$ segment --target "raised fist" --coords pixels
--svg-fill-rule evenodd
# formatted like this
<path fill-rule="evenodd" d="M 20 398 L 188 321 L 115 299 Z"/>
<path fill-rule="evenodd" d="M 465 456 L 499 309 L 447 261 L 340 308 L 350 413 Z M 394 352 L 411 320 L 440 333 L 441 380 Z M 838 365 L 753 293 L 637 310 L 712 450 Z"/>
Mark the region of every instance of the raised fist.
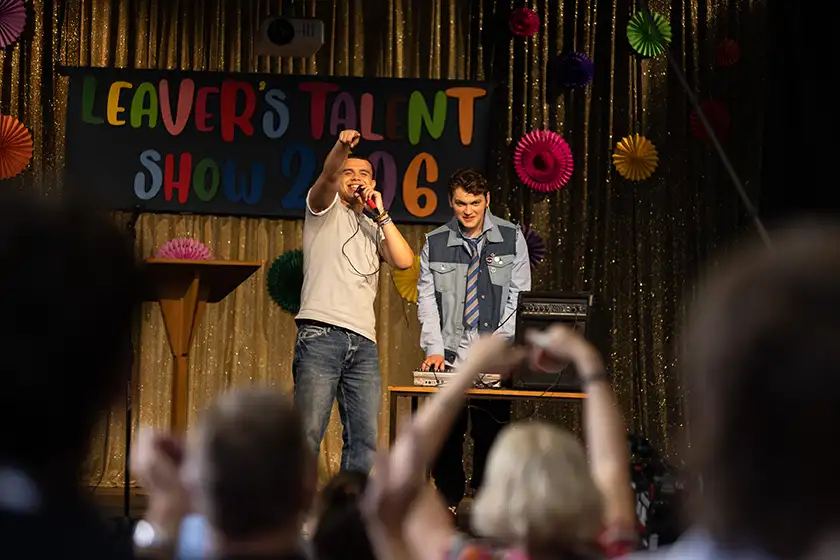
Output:
<path fill-rule="evenodd" d="M 352 149 L 359 143 L 360 137 L 360 133 L 354 130 L 343 130 L 339 135 L 338 141 Z"/>
<path fill-rule="evenodd" d="M 585 381 L 589 377 L 603 373 L 603 361 L 599 352 L 580 334 L 571 328 L 558 323 L 543 331 L 530 331 L 526 333 L 526 340 L 531 347 L 531 365 L 536 369 L 551 373 L 560 372 L 565 365 L 570 363 L 574 364 L 580 378 Z"/>

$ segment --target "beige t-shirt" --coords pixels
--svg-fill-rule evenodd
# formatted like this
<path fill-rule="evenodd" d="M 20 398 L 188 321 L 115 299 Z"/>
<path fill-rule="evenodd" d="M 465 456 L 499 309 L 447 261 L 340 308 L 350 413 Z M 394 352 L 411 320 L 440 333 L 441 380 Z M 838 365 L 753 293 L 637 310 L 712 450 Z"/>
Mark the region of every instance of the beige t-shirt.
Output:
<path fill-rule="evenodd" d="M 366 216 L 357 213 L 340 202 L 338 194 L 326 210 L 314 213 L 309 204 L 308 194 L 303 236 L 304 277 L 301 295 L 301 307 L 296 319 L 312 320 L 344 328 L 376 342 L 374 303 L 378 287 L 380 260 L 379 250 L 384 237 L 374 222 Z"/>

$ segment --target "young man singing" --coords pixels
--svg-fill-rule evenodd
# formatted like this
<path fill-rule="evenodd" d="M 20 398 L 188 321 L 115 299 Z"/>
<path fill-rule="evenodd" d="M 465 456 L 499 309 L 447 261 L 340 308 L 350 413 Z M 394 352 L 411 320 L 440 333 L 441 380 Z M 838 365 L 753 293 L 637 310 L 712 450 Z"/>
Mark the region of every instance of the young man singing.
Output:
<path fill-rule="evenodd" d="M 296 319 L 298 327 L 293 366 L 294 398 L 301 415 L 307 440 L 317 455 L 328 424 L 333 404 L 337 397 L 343 428 L 342 470 L 369 471 L 373 464 L 377 440 L 377 419 L 380 406 L 380 376 L 376 343 L 374 303 L 377 292 L 380 262 L 384 261 L 394 268 L 407 269 L 414 264 L 413 252 L 384 209 L 381 194 L 375 190 L 374 170 L 368 160 L 349 153 L 359 142 L 360 134 L 353 130 L 342 131 L 326 160 L 321 174 L 308 193 L 303 236 L 304 278 L 301 295 L 301 307 Z M 367 201 L 373 201 L 376 209 L 371 211 Z"/>
<path fill-rule="evenodd" d="M 449 201 L 455 215 L 450 222 L 428 234 L 421 255 L 418 306 L 418 316 L 421 323 L 421 345 L 427 355 L 421 369 L 438 371 L 462 362 L 479 334 L 494 333 L 509 338 L 514 335 L 516 310 L 519 292 L 531 290 L 531 276 L 527 246 L 519 227 L 492 215 L 488 208 L 490 197 L 487 180 L 475 169 L 463 169 L 455 172 L 449 181 Z M 464 439 L 469 416 L 465 409 L 457 421 L 432 469 L 437 487 L 453 512 L 464 496 L 465 476 L 462 460 Z M 510 401 L 487 400 L 471 406 L 472 434 L 474 445 L 472 488 L 477 489 L 481 484 L 488 452 L 497 434 L 510 417 Z"/>

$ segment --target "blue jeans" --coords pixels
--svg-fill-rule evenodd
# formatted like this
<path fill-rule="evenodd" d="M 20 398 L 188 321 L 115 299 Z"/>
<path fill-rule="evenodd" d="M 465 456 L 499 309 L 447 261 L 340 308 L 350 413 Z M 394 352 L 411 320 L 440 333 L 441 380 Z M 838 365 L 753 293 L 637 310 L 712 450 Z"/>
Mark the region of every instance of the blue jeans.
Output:
<path fill-rule="evenodd" d="M 381 392 L 381 382 L 376 344 L 367 338 L 339 327 L 308 323 L 300 325 L 296 339 L 293 365 L 294 401 L 302 417 L 305 435 L 315 453 L 319 453 L 321 443 L 328 425 L 333 404 L 337 397 L 343 432 L 341 470 L 369 472 L 373 465 L 376 451 Z"/>

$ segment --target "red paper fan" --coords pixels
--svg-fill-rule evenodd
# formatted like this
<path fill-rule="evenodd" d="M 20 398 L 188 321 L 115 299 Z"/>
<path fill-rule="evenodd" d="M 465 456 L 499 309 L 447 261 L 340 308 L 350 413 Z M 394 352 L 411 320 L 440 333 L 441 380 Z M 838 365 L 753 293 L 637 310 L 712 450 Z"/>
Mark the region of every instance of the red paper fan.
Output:
<path fill-rule="evenodd" d="M 739 61 L 741 54 L 740 47 L 737 42 L 732 39 L 725 39 L 716 47 L 716 62 L 719 67 L 729 67 L 734 65 Z"/>
<path fill-rule="evenodd" d="M 729 137 L 731 130 L 731 121 L 729 112 L 725 104 L 717 101 L 705 101 L 700 104 L 701 109 L 706 117 L 719 140 L 724 140 Z M 692 110 L 689 121 L 690 130 L 693 137 L 698 140 L 706 142 L 710 141 L 710 137 L 707 132 L 696 110 Z"/>
<path fill-rule="evenodd" d="M 515 149 L 514 156 L 514 166 L 519 177 L 527 186 L 536 191 L 546 193 L 555 191 L 563 187 L 570 180 L 574 166 L 574 162 L 569 145 L 560 135 L 551 131 L 537 130 L 529 133 L 520 139 Z"/>
<path fill-rule="evenodd" d="M 33 141 L 29 130 L 21 123 L 12 117 L 5 115 L 0 115 L 0 179 L 6 179 L 14 177 L 23 171 L 28 165 L 32 158 L 33 152 Z"/>
<path fill-rule="evenodd" d="M 533 11 L 525 6 L 512 11 L 509 17 L 509 27 L 512 33 L 519 37 L 530 37 L 536 34 L 540 26 L 540 20 L 538 15 Z"/>
<path fill-rule="evenodd" d="M 0 48 L 4 48 L 12 44 L 17 41 L 23 31 L 26 21 L 26 10 L 23 0 L 0 0 Z"/>

